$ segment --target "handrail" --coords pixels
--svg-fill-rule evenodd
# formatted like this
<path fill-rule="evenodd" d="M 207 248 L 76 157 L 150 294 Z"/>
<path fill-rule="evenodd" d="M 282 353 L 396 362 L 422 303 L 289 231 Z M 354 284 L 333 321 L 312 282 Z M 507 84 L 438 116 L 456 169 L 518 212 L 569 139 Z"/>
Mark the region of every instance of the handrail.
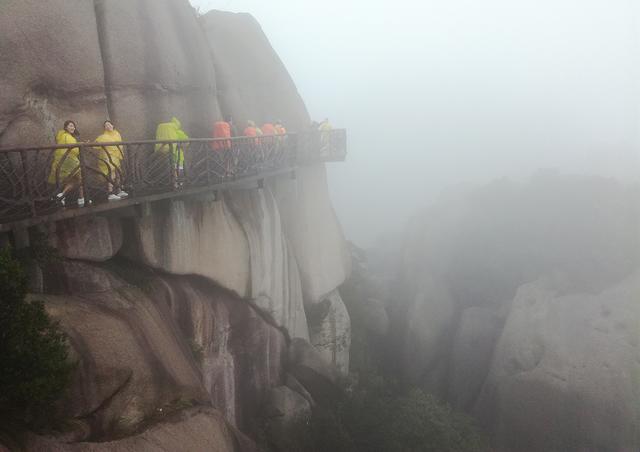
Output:
<path fill-rule="evenodd" d="M 29 219 L 30 224 L 60 217 L 60 212 L 68 210 L 82 188 L 86 205 L 92 202 L 94 206 L 101 204 L 100 211 L 119 207 L 118 202 L 108 203 L 106 198 L 123 190 L 129 193 L 129 201 L 165 198 L 220 188 L 232 183 L 288 171 L 306 163 L 344 160 L 346 153 L 346 130 L 336 129 L 331 131 L 316 131 L 252 137 L 195 138 L 182 141 L 170 140 L 146 140 L 115 142 L 58 144 L 0 149 L 0 231 L 9 229 L 13 224 Z M 55 195 L 64 191 L 68 201 L 64 207 Z"/>
<path fill-rule="evenodd" d="M 241 136 L 217 138 L 192 138 L 185 140 L 141 140 L 129 141 L 107 142 L 80 142 L 69 144 L 57 144 L 53 143 L 48 145 L 16 148 L 0 148 L 0 153 L 46 150 L 53 148 L 69 149 L 79 147 L 95 147 L 114 146 L 127 145 L 150 144 L 170 144 L 178 142 L 185 143 L 195 142 L 199 143 L 206 142 L 224 142 L 229 141 L 233 142 L 251 139 L 280 138 L 291 137 L 299 135 L 298 133 L 286 133 L 288 134 L 268 135 L 262 135 L 254 137 Z M 343 129 L 336 129 L 335 131 L 339 131 Z M 335 132 L 332 129 L 329 133 Z M 323 132 L 314 132 L 319 134 Z"/>

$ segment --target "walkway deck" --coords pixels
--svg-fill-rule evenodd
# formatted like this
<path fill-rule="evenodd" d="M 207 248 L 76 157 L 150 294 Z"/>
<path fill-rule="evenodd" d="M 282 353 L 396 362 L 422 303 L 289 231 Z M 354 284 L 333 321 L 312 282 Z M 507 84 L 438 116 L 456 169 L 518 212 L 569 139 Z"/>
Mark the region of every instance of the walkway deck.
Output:
<path fill-rule="evenodd" d="M 111 143 L 84 143 L 43 147 L 0 149 L 0 232 L 32 226 L 37 224 L 125 208 L 137 204 L 165 199 L 189 196 L 238 187 L 276 175 L 294 171 L 299 166 L 318 162 L 341 161 L 346 158 L 346 130 L 338 129 L 331 131 L 252 138 L 242 137 L 227 139 L 194 139 L 180 142 L 164 141 L 142 141 Z M 68 195 L 64 207 L 54 197 L 74 177 L 84 189 L 85 207 L 77 207 L 78 189 Z M 126 200 L 107 201 L 110 183 L 116 192 L 121 188 L 130 194 Z M 51 169 L 56 154 L 60 163 Z"/>

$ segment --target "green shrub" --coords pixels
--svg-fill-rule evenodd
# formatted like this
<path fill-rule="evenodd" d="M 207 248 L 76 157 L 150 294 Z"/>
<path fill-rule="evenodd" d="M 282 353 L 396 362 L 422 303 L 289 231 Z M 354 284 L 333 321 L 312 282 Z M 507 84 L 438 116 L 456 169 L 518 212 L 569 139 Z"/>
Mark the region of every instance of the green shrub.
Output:
<path fill-rule="evenodd" d="M 365 381 L 335 407 L 316 408 L 308 426 L 303 426 L 307 439 L 301 450 L 309 451 L 364 452 L 484 452 L 489 450 L 487 440 L 469 417 L 463 414 L 455 412 L 446 405 L 438 401 L 432 396 L 418 389 L 412 389 L 405 392 L 397 385 L 374 376 Z"/>
<path fill-rule="evenodd" d="M 68 354 L 65 335 L 59 328 L 58 324 L 49 318 L 41 301 L 26 301 L 27 287 L 27 278 L 20 263 L 13 257 L 10 249 L 2 249 L 0 255 L 0 419 L 5 426 L 38 428 L 46 424 L 52 415 L 54 402 L 60 397 L 69 383 L 73 365 L 68 362 Z"/>

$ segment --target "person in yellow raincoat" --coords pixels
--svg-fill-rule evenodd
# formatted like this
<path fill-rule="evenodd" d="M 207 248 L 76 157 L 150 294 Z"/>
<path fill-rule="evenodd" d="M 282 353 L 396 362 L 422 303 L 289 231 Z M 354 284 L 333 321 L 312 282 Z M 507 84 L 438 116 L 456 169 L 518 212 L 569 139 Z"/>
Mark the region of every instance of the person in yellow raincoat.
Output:
<path fill-rule="evenodd" d="M 181 123 L 176 117 L 172 117 L 171 121 L 166 123 L 161 123 L 157 126 L 156 135 L 156 141 L 185 141 L 189 139 L 189 136 L 182 130 Z M 173 144 L 156 144 L 155 148 L 157 152 L 167 154 L 171 148 L 172 154 L 172 163 L 176 171 L 176 180 L 178 180 L 182 177 L 184 170 L 184 147 L 175 143 Z"/>
<path fill-rule="evenodd" d="M 124 157 L 122 146 L 111 145 L 98 148 L 98 163 L 100 172 L 104 175 L 108 185 L 108 201 L 120 200 L 127 197 L 129 194 L 122 190 L 122 161 Z M 101 135 L 96 138 L 95 143 L 122 142 L 121 134 L 116 130 L 114 125 L 110 120 L 106 120 L 103 125 L 104 131 Z M 114 193 L 114 182 L 118 188 L 118 193 Z"/>
<path fill-rule="evenodd" d="M 330 153 L 331 132 L 333 128 L 327 117 L 318 125 L 318 130 L 320 133 L 320 155 L 325 155 Z"/>
<path fill-rule="evenodd" d="M 54 151 L 48 182 L 57 187 L 62 187 L 62 191 L 56 195 L 56 200 L 64 205 L 67 194 L 77 188 L 79 191 L 78 206 L 84 207 L 84 196 L 80 171 L 79 154 L 80 150 L 77 146 L 72 148 L 59 148 Z M 74 121 L 68 120 L 63 124 L 63 129 L 58 131 L 56 135 L 56 144 L 75 144 L 79 135 L 77 127 Z"/>

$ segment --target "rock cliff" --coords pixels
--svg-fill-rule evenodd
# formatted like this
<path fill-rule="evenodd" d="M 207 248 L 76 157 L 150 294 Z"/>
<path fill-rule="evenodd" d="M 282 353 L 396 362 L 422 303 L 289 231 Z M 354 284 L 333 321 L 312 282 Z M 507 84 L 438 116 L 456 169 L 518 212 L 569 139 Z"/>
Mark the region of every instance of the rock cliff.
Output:
<path fill-rule="evenodd" d="M 490 431 L 499 450 L 538 451 L 603 450 L 607 451 L 636 450 L 640 445 L 637 431 L 640 381 L 637 295 L 640 254 L 638 235 L 640 197 L 636 187 L 628 187 L 609 179 L 539 173 L 527 183 L 499 181 L 473 191 L 450 192 L 435 206 L 414 219 L 409 228 L 400 271 L 394 286 L 390 343 L 395 343 L 398 365 L 406 382 L 427 388 L 456 406 L 475 415 Z"/>
<path fill-rule="evenodd" d="M 350 273 L 350 261 L 342 231 L 330 202 L 324 164 L 298 169 L 295 180 L 283 175 L 267 181 L 263 188 L 248 187 L 211 195 L 140 205 L 120 215 L 88 216 L 31 229 L 32 244 L 44 237 L 46 245 L 55 249 L 59 259 L 31 265 L 33 296 L 46 302 L 47 309 L 69 335 L 70 346 L 78 366 L 70 392 L 60 406 L 73 422 L 71 432 L 53 437 L 31 437 L 28 450 L 251 450 L 253 444 L 242 433 L 257 437 L 265 415 L 292 408 L 282 419 L 297 419 L 310 409 L 314 399 L 349 369 L 349 318 L 337 290 Z M 91 2 L 48 2 L 10 0 L 3 3 L 0 18 L 0 146 L 49 144 L 65 119 L 76 119 L 84 140 L 98 136 L 104 119 L 112 118 L 126 140 L 153 138 L 156 124 L 178 115 L 190 136 L 209 137 L 211 125 L 224 114 L 234 114 L 237 124 L 249 118 L 259 121 L 282 119 L 290 131 L 302 130 L 309 122 L 307 111 L 289 75 L 253 17 L 216 11 L 198 18 L 186 0 L 95 0 Z M 330 310 L 313 309 L 321 303 L 330 303 Z M 286 425 L 275 424 L 272 431 L 286 431 Z M 306 319 L 312 309 L 314 324 Z"/>

